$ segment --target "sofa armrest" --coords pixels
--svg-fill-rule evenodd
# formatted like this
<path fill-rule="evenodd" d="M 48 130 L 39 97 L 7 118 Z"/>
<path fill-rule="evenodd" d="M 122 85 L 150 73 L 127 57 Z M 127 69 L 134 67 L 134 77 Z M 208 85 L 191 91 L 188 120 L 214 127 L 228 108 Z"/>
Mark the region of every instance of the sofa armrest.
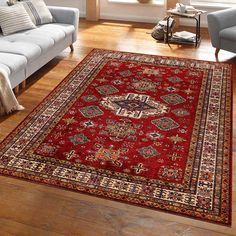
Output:
<path fill-rule="evenodd" d="M 78 29 L 79 21 L 79 9 L 75 8 L 67 7 L 49 6 L 47 6 L 56 22 L 61 23 L 74 25 L 75 29 L 75 33 L 74 31 L 72 38 L 73 42 L 75 42 L 77 38 Z"/>
<path fill-rule="evenodd" d="M 207 15 L 208 27 L 209 32 L 211 39 L 212 45 L 217 48 L 220 48 L 220 43 L 219 32 L 224 29 L 230 27 L 235 26 L 236 24 L 236 20 L 235 22 L 236 16 L 236 8 L 231 8 L 223 10 L 222 10 L 210 13 Z"/>

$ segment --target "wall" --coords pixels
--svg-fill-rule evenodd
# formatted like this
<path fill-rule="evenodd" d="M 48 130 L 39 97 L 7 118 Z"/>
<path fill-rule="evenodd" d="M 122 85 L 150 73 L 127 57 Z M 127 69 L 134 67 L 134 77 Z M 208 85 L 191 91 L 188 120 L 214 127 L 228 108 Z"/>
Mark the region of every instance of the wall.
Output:
<path fill-rule="evenodd" d="M 101 9 L 101 18 L 103 19 L 124 20 L 129 21 L 148 22 L 155 23 L 166 15 L 166 6 L 138 4 L 125 4 L 108 2 L 107 0 L 100 0 L 101 2 L 100 11 Z M 63 6 L 76 7 L 80 9 L 80 16 L 85 18 L 86 12 L 86 0 L 45 0 L 48 5 L 54 5 Z M 181 19 L 180 24 L 188 26 L 195 26 L 195 20 Z M 209 8 L 196 6 L 196 8 L 200 9 L 205 10 L 209 13 L 214 11 L 219 10 L 219 8 L 207 7 Z M 208 14 L 204 14 L 201 18 L 201 27 L 207 27 L 207 23 L 206 16 Z M 179 0 L 180 2 L 184 2 L 184 4 L 190 4 L 190 0 Z"/>
<path fill-rule="evenodd" d="M 45 1 L 47 5 L 54 6 L 61 6 L 74 7 L 79 9 L 80 11 L 80 17 L 85 17 L 86 11 L 86 1 L 84 0 L 43 0 Z"/>
<path fill-rule="evenodd" d="M 155 23 L 159 20 L 163 18 L 165 15 L 166 9 L 165 5 L 160 6 L 160 5 L 137 4 L 129 4 L 115 3 L 109 2 L 106 0 L 100 0 L 100 8 L 101 12 L 100 12 L 102 20 L 103 19 L 125 20 L 129 21 L 148 22 Z"/>
<path fill-rule="evenodd" d="M 163 18 L 165 14 L 165 6 L 140 4 L 125 4 L 108 2 L 107 0 L 100 0 L 100 14 L 102 19 L 124 20 L 129 21 L 148 22 L 155 23 L 159 20 Z M 76 7 L 80 9 L 80 15 L 81 17 L 85 17 L 86 7 L 86 0 L 45 0 L 48 6 L 49 5 Z"/>

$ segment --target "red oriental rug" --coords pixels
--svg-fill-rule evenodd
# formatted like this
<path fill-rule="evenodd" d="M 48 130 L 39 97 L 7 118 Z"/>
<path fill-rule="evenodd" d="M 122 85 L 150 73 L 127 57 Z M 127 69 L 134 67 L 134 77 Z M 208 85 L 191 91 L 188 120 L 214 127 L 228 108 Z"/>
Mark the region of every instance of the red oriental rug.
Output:
<path fill-rule="evenodd" d="M 118 52 L 95 49 L 75 68 L 53 92 L 0 144 L 0 170 L 1 174 L 22 178 L 108 198 L 160 210 L 221 224 L 230 225 L 231 221 L 231 139 L 232 130 L 231 109 L 232 102 L 231 85 L 232 69 L 231 65 L 204 61 Z"/>

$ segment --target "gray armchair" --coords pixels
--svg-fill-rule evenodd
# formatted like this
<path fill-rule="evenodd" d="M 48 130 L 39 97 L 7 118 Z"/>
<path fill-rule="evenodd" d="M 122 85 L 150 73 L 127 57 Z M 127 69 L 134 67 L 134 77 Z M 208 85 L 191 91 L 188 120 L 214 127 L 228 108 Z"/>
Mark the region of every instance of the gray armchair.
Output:
<path fill-rule="evenodd" d="M 227 9 L 214 12 L 207 14 L 208 28 L 212 44 L 212 46 L 216 48 L 215 55 L 217 56 L 220 50 L 221 49 L 236 53 L 236 8 L 231 8 Z"/>

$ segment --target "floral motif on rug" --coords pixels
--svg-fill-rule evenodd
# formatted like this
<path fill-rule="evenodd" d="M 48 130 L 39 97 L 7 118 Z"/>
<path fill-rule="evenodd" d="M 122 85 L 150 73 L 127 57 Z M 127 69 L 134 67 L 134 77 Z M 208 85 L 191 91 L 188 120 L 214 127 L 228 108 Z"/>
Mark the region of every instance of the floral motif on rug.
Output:
<path fill-rule="evenodd" d="M 232 69 L 231 65 L 204 61 L 119 52 L 95 49 L 72 71 L 50 95 L 0 144 L 0 170 L 2 174 L 21 178 L 112 199 L 208 221 L 227 225 L 231 224 L 231 137 L 232 131 L 231 108 L 232 102 L 231 85 Z"/>

